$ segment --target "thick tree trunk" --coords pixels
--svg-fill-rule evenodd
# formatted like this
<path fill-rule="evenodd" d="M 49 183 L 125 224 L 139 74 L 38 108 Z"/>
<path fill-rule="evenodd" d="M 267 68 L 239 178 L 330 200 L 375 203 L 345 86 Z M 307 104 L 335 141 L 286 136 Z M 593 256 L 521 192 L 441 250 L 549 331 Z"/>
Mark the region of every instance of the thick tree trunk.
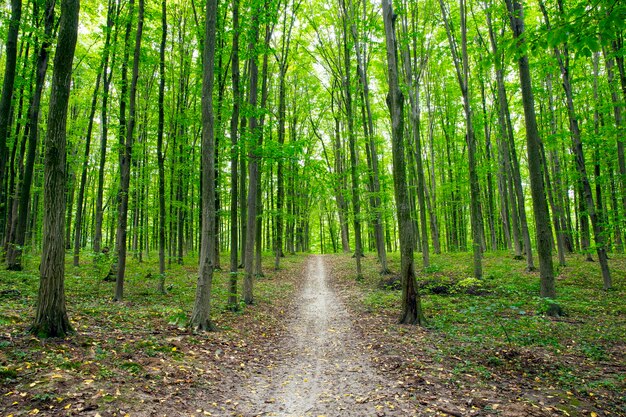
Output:
<path fill-rule="evenodd" d="M 403 128 L 403 112 L 404 98 L 399 88 L 397 64 L 397 50 L 394 23 L 394 16 L 389 0 L 382 0 L 383 18 L 385 29 L 386 49 L 389 90 L 387 102 L 391 114 L 392 128 L 392 143 L 394 188 L 399 225 L 400 237 L 402 293 L 402 311 L 399 323 L 425 325 L 425 319 L 422 312 L 421 302 L 416 283 L 414 259 L 414 247 L 413 236 L 411 232 L 411 223 L 409 202 L 406 184 L 406 169 L 404 157 Z"/>
<path fill-rule="evenodd" d="M 193 329 L 206 331 L 213 330 L 214 326 L 210 318 L 211 290 L 214 266 L 212 262 L 214 250 L 214 246 L 217 242 L 215 231 L 215 157 L 214 122 L 213 109 L 214 58 L 215 52 L 217 0 L 207 0 L 203 57 L 202 100 L 202 163 L 201 174 L 203 179 L 202 184 L 202 202 L 201 241 L 198 280 L 194 305 L 190 324 Z"/>
<path fill-rule="evenodd" d="M 79 0 L 62 0 L 61 5 L 61 16 L 58 41 L 55 56 L 45 147 L 45 156 L 44 167 L 45 177 L 44 198 L 44 233 L 40 271 L 41 276 L 38 296 L 36 317 L 29 331 L 40 337 L 63 337 L 72 331 L 65 307 L 64 277 L 65 267 L 65 248 L 63 235 L 64 229 L 65 202 L 66 124 L 73 61 L 78 29 Z"/>

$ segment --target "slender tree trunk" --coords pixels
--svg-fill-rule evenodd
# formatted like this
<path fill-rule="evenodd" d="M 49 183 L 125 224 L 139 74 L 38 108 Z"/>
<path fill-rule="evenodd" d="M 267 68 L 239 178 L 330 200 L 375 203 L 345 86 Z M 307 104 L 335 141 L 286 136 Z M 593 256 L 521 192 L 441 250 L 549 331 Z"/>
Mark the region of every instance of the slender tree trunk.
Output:
<path fill-rule="evenodd" d="M 607 290 L 612 287 L 612 280 L 608 264 L 608 258 L 606 250 L 603 227 L 594 202 L 590 182 L 587 174 L 580 129 L 574 106 L 572 89 L 569 71 L 569 52 L 566 44 L 562 53 L 558 46 L 554 46 L 554 53 L 560 68 L 562 77 L 562 84 L 565 94 L 571 133 L 572 145 L 572 150 L 575 157 L 576 167 L 578 172 L 582 195 L 582 202 L 586 207 L 587 213 L 591 221 L 596 245 L 596 250 L 602 273 L 604 289 Z M 540 7 L 550 31 L 550 21 L 544 3 L 540 0 Z M 563 8 L 561 1 L 559 0 L 559 9 L 562 14 Z"/>
<path fill-rule="evenodd" d="M 490 236 L 491 250 L 497 250 L 497 241 L 495 225 L 494 193 L 493 188 L 492 161 L 492 150 L 490 125 L 487 112 L 486 96 L 485 91 L 485 84 L 483 79 L 481 78 L 480 82 L 481 92 L 481 98 L 483 113 L 483 120 L 485 139 L 485 155 L 488 168 L 487 171 L 487 180 L 488 220 Z"/>
<path fill-rule="evenodd" d="M 81 234 L 83 211 L 83 205 L 89 161 L 91 138 L 93 127 L 93 122 L 97 108 L 98 94 L 102 73 L 102 66 L 101 66 L 97 75 L 96 82 L 93 93 L 89 119 L 85 141 L 85 148 L 81 178 L 77 203 L 76 218 L 74 234 L 74 246 L 73 265 L 78 267 L 79 263 L 80 250 L 81 244 Z M 105 42 L 105 49 L 107 46 Z"/>
<path fill-rule="evenodd" d="M 131 159 L 132 159 L 133 138 L 135 128 L 136 110 L 136 98 L 137 82 L 139 74 L 140 54 L 143 27 L 144 9 L 144 0 L 139 0 L 137 27 L 133 59 L 133 65 L 131 82 L 129 94 L 129 109 L 128 122 L 123 124 L 120 120 L 120 129 L 126 128 L 125 136 L 120 137 L 120 189 L 118 195 L 118 220 L 116 237 L 117 257 L 117 275 L 114 301 L 121 301 L 123 298 L 123 293 L 125 270 L 126 264 L 128 209 Z M 129 37 L 132 24 L 132 16 L 133 8 L 131 5 L 130 10 L 129 21 L 127 28 L 127 37 Z M 121 104 L 125 104 L 125 99 L 123 99 Z M 119 110 L 122 112 L 122 105 Z M 132 5 L 135 0 L 131 0 Z"/>
<path fill-rule="evenodd" d="M 624 148 L 625 134 L 625 130 L 622 124 L 623 120 L 622 105 L 619 100 L 615 76 L 615 59 L 610 56 L 606 48 L 602 51 L 604 52 L 605 64 L 611 96 L 611 100 L 613 105 L 613 112 L 617 134 L 616 137 L 618 160 L 619 178 L 622 180 L 619 182 L 620 188 L 622 217 L 626 215 L 626 161 Z M 616 230 L 622 230 L 624 223 L 623 218 L 617 222 Z M 621 246 L 617 248 L 621 252 L 623 249 Z M 626 90 L 624 96 L 626 99 Z"/>
<path fill-rule="evenodd" d="M 344 14 L 343 21 L 343 34 L 344 82 L 344 106 L 346 114 L 351 168 L 350 172 L 352 185 L 352 197 L 353 219 L 355 238 L 355 243 L 356 277 L 357 281 L 363 279 L 361 260 L 363 253 L 361 230 L 361 223 L 359 182 L 357 172 L 357 164 L 356 139 L 354 129 L 354 121 L 352 105 L 351 80 L 350 75 L 351 71 L 350 56 L 347 35 L 347 18 Z M 341 4 L 344 4 L 344 0 L 341 0 Z"/>
<path fill-rule="evenodd" d="M 470 213 L 473 247 L 473 256 L 474 276 L 478 279 L 482 278 L 482 228 L 480 200 L 480 192 L 476 161 L 476 141 L 472 119 L 472 112 L 469 94 L 469 67 L 467 47 L 466 7 L 465 0 L 460 0 L 461 28 L 461 53 L 459 57 L 457 42 L 451 29 L 448 15 L 443 0 L 439 0 L 449 42 L 463 99 L 466 128 L 466 138 L 468 154 L 470 193 Z"/>
<path fill-rule="evenodd" d="M 420 298 L 416 283 L 414 259 L 414 245 L 411 230 L 410 208 L 406 183 L 406 170 L 404 158 L 404 148 L 403 137 L 404 119 L 403 112 L 404 98 L 399 88 L 397 64 L 397 50 L 394 23 L 394 16 L 389 0 L 382 0 L 383 18 L 385 29 L 386 49 L 389 90 L 387 97 L 387 103 L 391 114 L 392 128 L 392 142 L 394 187 L 400 234 L 402 297 L 402 311 L 399 323 L 425 325 L 425 320 L 422 310 Z"/>
<path fill-rule="evenodd" d="M 9 129 L 15 78 L 17 61 L 17 45 L 22 9 L 22 0 L 11 0 L 11 15 L 6 42 L 6 53 L 4 75 L 2 91 L 0 98 L 0 202 L 4 201 L 3 190 L 5 189 L 4 184 L 6 166 L 8 153 L 7 144 L 7 140 Z M 4 219 L 4 213 L 0 212 L 0 219 Z M 0 227 L 4 228 L 1 222 Z"/>
<path fill-rule="evenodd" d="M 109 71 L 109 51 L 105 50 L 103 73 L 103 93 L 100 120 L 102 127 L 102 133 L 100 143 L 100 154 L 98 174 L 98 181 L 96 197 L 96 213 L 93 245 L 93 249 L 96 254 L 100 254 L 102 250 L 101 248 L 102 240 L 103 216 L 104 212 L 103 207 L 104 179 L 106 159 L 108 132 L 108 103 L 110 86 L 113 74 L 113 69 L 114 65 L 111 65 L 110 75 L 106 76 Z M 115 0 L 109 0 L 108 15 L 108 20 L 112 19 L 111 25 L 116 24 L 120 8 L 115 4 Z M 113 44 L 117 42 L 117 28 L 115 29 Z"/>
<path fill-rule="evenodd" d="M 247 221 L 245 247 L 245 257 L 244 261 L 245 273 L 243 292 L 244 302 L 251 305 L 254 301 L 253 292 L 254 270 L 254 254 L 256 231 L 256 220 L 257 212 L 256 208 L 257 192 L 257 184 L 259 180 L 259 160 L 260 158 L 258 144 L 261 133 L 258 127 L 258 120 L 255 113 L 257 109 L 258 97 L 258 57 L 255 52 L 259 36 L 259 22 L 262 7 L 258 6 L 253 9 L 252 36 L 248 49 L 251 55 L 249 62 L 250 73 L 249 84 L 249 105 L 253 114 L 249 117 L 248 128 L 249 126 L 248 171 L 249 180 L 248 185 L 247 208 Z"/>
<path fill-rule="evenodd" d="M 518 57 L 518 64 L 525 120 L 528 159 L 536 229 L 537 246 L 539 255 L 541 287 L 540 296 L 551 299 L 548 314 L 553 316 L 562 314 L 560 307 L 552 301 L 556 298 L 555 282 L 552 258 L 552 237 L 549 213 L 547 204 L 542 172 L 541 159 L 541 142 L 538 131 L 534 106 L 534 101 L 528 57 L 524 54 Z M 525 41 L 524 26 L 524 18 L 522 6 L 517 0 L 505 0 L 508 8 L 511 25 L 518 47 L 523 50 Z"/>
<path fill-rule="evenodd" d="M 238 158 L 238 134 L 239 112 L 241 96 L 240 89 L 239 56 L 239 0 L 233 0 L 232 7 L 232 14 L 233 36 L 231 63 L 232 86 L 233 100 L 233 107 L 230 124 L 231 152 L 230 166 L 231 182 L 230 209 L 230 260 L 229 293 L 228 304 L 231 309 L 236 309 L 238 301 L 237 293 L 238 241 L 237 215 L 238 199 L 238 174 L 237 170 Z"/>
<path fill-rule="evenodd" d="M 159 273 L 158 291 L 165 294 L 165 254 L 166 234 L 165 236 L 166 220 L 165 187 L 165 173 L 163 147 L 164 127 L 165 118 L 164 111 L 165 77 L 165 50 L 167 38 L 167 0 L 162 0 L 161 7 L 161 17 L 162 27 L 159 64 L 159 73 L 160 79 L 159 83 L 158 106 L 157 156 L 158 162 L 158 202 L 159 206 L 158 227 Z"/>
<path fill-rule="evenodd" d="M 561 180 L 559 163 L 557 153 L 553 150 L 549 150 L 552 168 L 552 177 L 554 178 L 553 191 L 553 210 L 555 221 L 554 220 L 557 237 L 557 246 L 560 266 L 565 266 L 566 235 L 565 216 L 563 212 L 563 189 Z M 551 77 L 547 76 L 547 87 L 549 94 L 549 106 L 551 134 L 556 135 L 557 131 L 556 122 L 554 115 L 554 101 L 552 93 L 552 84 Z M 544 158 L 546 176 L 548 173 L 548 166 L 547 157 Z"/>
<path fill-rule="evenodd" d="M 411 108 L 410 119 L 413 142 L 415 144 L 414 157 L 416 164 L 415 168 L 417 175 L 417 196 L 419 207 L 420 224 L 419 233 L 421 240 L 421 248 L 423 268 L 428 268 L 430 265 L 430 254 L 428 238 L 426 203 L 426 189 L 423 163 L 420 124 L 420 85 L 419 87 L 422 69 L 416 69 L 419 72 L 415 75 L 408 43 L 406 45 L 402 50 L 405 75 L 409 93 L 409 100 Z M 405 18 L 403 20 L 403 27 L 404 35 L 408 37 L 408 25 Z"/>
<path fill-rule="evenodd" d="M 22 270 L 21 258 L 26 239 L 26 234 L 28 227 L 28 218 L 35 161 L 37 154 L 37 146 L 39 131 L 40 105 L 48 66 L 50 42 L 54 27 L 54 0 L 47 0 L 44 11 L 44 37 L 36 61 L 35 90 L 29 106 L 27 127 L 28 135 L 28 148 L 22 180 L 19 186 L 19 203 L 17 217 L 17 223 L 8 248 L 7 259 L 7 270 Z"/>
<path fill-rule="evenodd" d="M 214 326 L 210 318 L 211 289 L 213 276 L 213 261 L 214 246 L 217 242 L 215 231 L 215 151 L 213 101 L 214 65 L 216 30 L 217 0 L 207 0 L 203 57 L 202 97 L 202 163 L 201 174 L 203 179 L 202 184 L 202 202 L 201 241 L 198 280 L 194 305 L 190 325 L 197 330 L 213 330 Z"/>
<path fill-rule="evenodd" d="M 40 337 L 62 337 L 73 331 L 68 318 L 65 305 L 64 279 L 65 265 L 64 225 L 65 203 L 66 123 L 71 81 L 72 67 L 78 29 L 79 0 L 62 0 L 61 5 L 61 15 L 58 42 L 55 54 L 45 149 L 44 169 L 45 173 L 44 202 L 44 233 L 40 271 L 40 285 L 38 295 L 36 317 L 29 331 Z"/>
<path fill-rule="evenodd" d="M 371 162 L 370 165 L 370 191 L 372 195 L 370 199 L 371 209 L 373 213 L 374 233 L 376 248 L 381 268 L 381 273 L 386 274 L 390 273 L 387 263 L 387 256 L 385 246 L 385 240 L 382 220 L 380 190 L 380 184 L 378 162 L 378 155 L 376 143 L 374 139 L 374 127 L 370 101 L 369 84 L 367 74 L 367 64 L 364 55 L 367 51 L 362 51 L 362 46 L 359 40 L 354 15 L 352 1 L 348 0 L 348 7 L 346 11 L 345 6 L 345 2 L 343 0 L 344 13 L 349 21 L 357 62 L 357 74 L 358 72 L 363 101 L 367 117 L 366 123 L 363 123 L 364 131 L 366 139 L 366 147 L 368 148 Z M 367 3 L 362 6 L 365 8 Z"/>
<path fill-rule="evenodd" d="M 344 193 L 346 189 L 346 182 L 343 161 L 344 161 L 342 149 L 339 117 L 335 112 L 335 94 L 332 94 L 331 100 L 331 104 L 335 126 L 333 138 L 334 170 L 337 176 L 336 196 L 341 233 L 342 249 L 344 253 L 350 253 L 350 249 L 349 232 L 347 216 L 347 204 L 345 200 Z"/>
<path fill-rule="evenodd" d="M 280 258 L 284 257 L 283 246 L 284 198 L 285 200 L 284 183 L 284 163 L 283 150 L 285 139 L 286 105 L 286 75 L 288 67 L 288 56 L 290 49 L 291 34 L 295 19 L 295 11 L 296 13 L 295 1 L 292 1 L 292 9 L 291 18 L 287 27 L 288 8 L 284 7 L 283 22 L 283 27 L 284 31 L 281 43 L 281 53 L 279 61 L 279 89 L 278 112 L 278 142 L 280 150 L 280 154 L 277 163 L 277 191 L 276 214 L 276 231 L 274 247 L 275 253 L 275 258 L 274 269 L 278 270 L 280 266 Z"/>
<path fill-rule="evenodd" d="M 522 250 L 520 243 L 520 221 L 517 195 L 514 190 L 514 172 L 511 161 L 511 153 L 510 148 L 511 144 L 509 132 L 507 125 L 508 103 L 504 80 L 504 56 L 499 47 L 496 36 L 491 17 L 491 12 L 487 10 L 486 15 L 492 52 L 495 59 L 498 111 L 499 144 L 501 163 L 501 175 L 503 183 L 501 193 L 503 199 L 508 199 L 511 215 L 509 223 L 509 211 L 505 204 L 502 215 L 505 222 L 504 226 L 508 232 L 509 224 L 511 223 L 514 254 L 515 259 L 523 259 Z"/>

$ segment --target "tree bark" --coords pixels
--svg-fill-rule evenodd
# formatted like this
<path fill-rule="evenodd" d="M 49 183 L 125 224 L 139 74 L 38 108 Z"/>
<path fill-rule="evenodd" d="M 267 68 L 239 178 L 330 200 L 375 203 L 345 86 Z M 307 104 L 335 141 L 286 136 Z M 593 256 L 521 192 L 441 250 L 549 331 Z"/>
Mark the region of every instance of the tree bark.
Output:
<path fill-rule="evenodd" d="M 35 161 L 37 154 L 37 146 L 39 133 L 40 106 L 49 59 L 49 50 L 53 34 L 55 17 L 54 8 L 55 0 L 47 0 L 44 9 L 44 36 L 37 57 L 36 64 L 35 89 L 29 106 L 27 126 L 25 130 L 28 131 L 28 148 L 22 180 L 19 186 L 19 202 L 15 229 L 12 233 L 7 255 L 7 270 L 22 270 L 21 257 L 26 238 L 31 191 Z M 65 196 L 65 184 L 63 193 Z"/>
<path fill-rule="evenodd" d="M 389 86 L 389 93 L 387 97 L 387 103 L 391 114 L 392 128 L 392 142 L 394 187 L 400 236 L 401 264 L 402 296 L 402 311 L 399 323 L 425 325 L 425 320 L 422 311 L 421 302 L 416 283 L 414 260 L 414 245 L 412 233 L 408 192 L 406 185 L 406 169 L 404 157 L 403 128 L 403 111 L 404 99 L 398 85 L 397 60 L 397 50 L 394 23 L 395 18 L 389 0 L 382 0 L 383 16 L 385 31 L 388 80 Z"/>
<path fill-rule="evenodd" d="M 165 78 L 165 50 L 167 38 L 167 0 L 162 0 L 161 7 L 161 18 L 162 28 L 159 59 L 159 73 L 160 79 L 159 83 L 158 104 L 157 154 L 158 164 L 158 195 L 159 205 L 158 226 L 159 274 L 158 291 L 165 294 L 165 254 L 166 234 L 165 236 L 166 220 L 165 187 L 165 173 L 163 148 L 164 126 L 165 119 L 164 110 Z"/>
<path fill-rule="evenodd" d="M 459 56 L 457 43 L 451 28 L 448 13 L 442 0 L 439 0 L 454 63 L 463 99 L 463 105 L 465 114 L 466 138 L 468 154 L 470 193 L 470 215 L 472 235 L 474 277 L 478 279 L 482 278 L 482 221 L 480 201 L 480 190 L 476 162 L 476 141 L 472 119 L 472 112 L 469 94 L 469 66 L 467 50 L 467 34 L 465 0 L 460 0 L 461 28 L 461 55 Z"/>
<path fill-rule="evenodd" d="M 238 201 L 238 130 L 240 102 L 241 98 L 240 87 L 239 52 L 239 0 L 233 0 L 232 7 L 232 16 L 233 34 L 231 64 L 233 106 L 230 125 L 231 153 L 230 165 L 231 183 L 230 208 L 230 262 L 229 291 L 228 304 L 231 309 L 236 309 L 238 302 L 237 292 L 238 260 L 238 217 L 237 213 Z"/>
<path fill-rule="evenodd" d="M 11 16 L 7 36 L 5 66 L 2 93 L 0 97 L 0 202 L 4 201 L 3 196 L 5 174 L 8 152 L 6 143 L 9 130 L 10 118 L 17 61 L 17 42 L 22 11 L 22 0 L 11 0 Z"/>
<path fill-rule="evenodd" d="M 61 5 L 61 16 L 58 40 L 55 56 L 45 147 L 44 171 L 45 175 L 44 200 L 44 231 L 40 272 L 41 276 L 38 296 L 36 316 L 30 332 L 40 337 L 63 337 L 73 331 L 68 318 L 65 305 L 64 278 L 65 267 L 64 260 L 65 256 L 64 233 L 65 213 L 66 127 L 67 111 L 70 93 L 72 66 L 78 31 L 79 0 L 62 0 Z"/>
<path fill-rule="evenodd" d="M 98 94 L 102 73 L 102 66 L 101 66 L 97 75 L 91 105 L 89 119 L 85 141 L 85 147 L 79 192 L 77 201 L 76 218 L 74 234 L 74 243 L 73 266 L 79 266 L 79 261 L 81 241 L 81 233 L 83 213 L 83 203 L 87 178 L 87 174 L 89 162 L 90 149 L 93 126 L 93 122 L 97 106 Z M 105 49 L 107 46 L 105 42 Z"/>
<path fill-rule="evenodd" d="M 110 73 L 107 77 L 107 72 L 109 72 L 109 50 L 105 50 L 103 74 L 103 93 L 100 120 L 102 127 L 102 133 L 100 143 L 100 154 L 98 174 L 98 180 L 96 196 L 95 221 L 95 226 L 93 244 L 93 249 L 96 254 L 101 254 L 103 219 L 104 175 L 105 171 L 108 131 L 108 104 L 110 85 L 112 80 L 114 64 L 110 66 Z M 109 0 L 109 19 L 112 19 L 111 25 L 116 25 L 117 19 L 119 15 L 120 7 L 116 5 L 115 0 Z M 113 45 L 117 43 L 117 27 L 114 33 Z M 115 61 L 115 55 L 113 55 L 113 61 Z"/>
<path fill-rule="evenodd" d="M 590 183 L 587 173 L 580 128 L 574 107 L 573 94 L 569 72 L 569 53 L 566 43 L 562 52 L 558 46 L 554 46 L 554 54 L 560 68 L 562 77 L 562 85 L 565 93 L 568 116 L 570 122 L 570 126 L 572 143 L 572 149 L 575 159 L 576 167 L 578 172 L 582 195 L 581 203 L 586 206 L 587 213 L 591 221 L 596 245 L 596 251 L 601 269 L 604 289 L 607 290 L 612 287 L 612 280 L 609 268 L 603 229 L 594 201 Z M 551 29 L 548 14 L 544 4 L 542 0 L 539 3 L 549 31 Z M 563 6 L 559 0 L 559 11 L 563 14 Z"/>
<path fill-rule="evenodd" d="M 125 135 L 120 137 L 120 189 L 118 193 L 118 220 L 116 236 L 117 258 L 117 275 L 114 301 L 121 301 L 123 297 L 124 280 L 126 263 L 127 241 L 128 205 L 129 197 L 130 173 L 136 116 L 136 94 L 139 71 L 141 42 L 142 38 L 144 14 L 144 0 L 139 0 L 137 27 L 133 58 L 133 65 L 129 97 L 129 106 L 128 123 L 123 123 L 120 119 L 120 129 L 126 128 Z M 130 14 L 127 29 L 127 36 L 129 36 L 132 24 L 133 0 L 131 0 Z M 125 103 L 124 97 L 121 104 Z M 119 109 L 122 113 L 122 105 Z"/>
<path fill-rule="evenodd" d="M 210 318 L 211 292 L 214 265 L 213 261 L 214 246 L 217 242 L 215 231 L 215 150 L 213 105 L 214 64 L 216 31 L 217 0 L 206 0 L 205 31 L 203 54 L 202 103 L 202 163 L 201 174 L 203 179 L 201 196 L 202 204 L 201 241 L 198 280 L 193 311 L 190 324 L 193 329 L 206 331 L 213 330 L 214 326 Z"/>
<path fill-rule="evenodd" d="M 261 11 L 261 6 L 257 5 L 253 11 L 252 20 L 252 36 L 248 48 L 250 54 L 249 65 L 250 70 L 249 87 L 249 104 L 252 114 L 249 118 L 248 125 L 249 130 L 248 167 L 247 221 L 245 247 L 245 257 L 244 261 L 245 273 L 243 289 L 244 302 L 251 305 L 254 301 L 253 292 L 254 270 L 254 263 L 255 259 L 254 254 L 256 231 L 256 220 L 257 212 L 256 208 L 257 192 L 257 183 L 259 180 L 259 165 L 258 144 L 261 133 L 258 127 L 258 119 L 256 115 L 258 99 L 258 56 L 256 51 L 259 35 L 259 23 Z"/>
<path fill-rule="evenodd" d="M 541 142 L 537 126 L 534 104 L 534 98 L 532 89 L 530 69 L 527 55 L 523 54 L 518 57 L 518 64 L 525 120 L 528 159 L 536 229 L 536 235 L 540 266 L 541 296 L 549 299 L 548 315 L 555 316 L 561 314 L 561 308 L 553 301 L 556 297 L 555 283 L 552 256 L 552 234 L 543 178 L 541 162 Z M 524 31 L 524 18 L 522 6 L 517 0 L 505 0 L 508 8 L 511 25 L 518 46 L 522 51 L 526 41 Z"/>

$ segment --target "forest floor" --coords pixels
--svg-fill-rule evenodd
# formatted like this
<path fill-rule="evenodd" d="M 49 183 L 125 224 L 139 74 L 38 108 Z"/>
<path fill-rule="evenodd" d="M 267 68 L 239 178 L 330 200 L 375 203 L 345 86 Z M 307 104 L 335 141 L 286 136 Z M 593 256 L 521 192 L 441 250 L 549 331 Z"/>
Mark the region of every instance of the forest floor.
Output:
<path fill-rule="evenodd" d="M 226 309 L 228 272 L 215 274 L 213 317 L 220 331 L 194 335 L 184 326 L 192 305 L 197 271 L 191 258 L 185 266 L 173 265 L 167 275 L 168 294 L 156 293 L 155 260 L 129 263 L 125 302 L 110 302 L 113 284 L 102 282 L 108 262 L 88 258 L 77 268 L 68 265 L 66 283 L 69 314 L 77 334 L 64 340 L 40 341 L 25 332 L 33 315 L 37 286 L 36 259 L 32 259 L 24 272 L 0 272 L 0 415 L 85 416 L 301 416 L 626 416 L 626 290 L 626 258 L 616 255 L 611 262 L 616 290 L 603 292 L 596 263 L 586 263 L 574 256 L 559 271 L 557 290 L 567 316 L 555 319 L 543 315 L 544 304 L 538 297 L 538 274 L 524 272 L 524 263 L 512 260 L 507 252 L 486 254 L 485 263 L 486 278 L 480 282 L 469 277 L 471 265 L 467 254 L 435 255 L 431 266 L 418 277 L 428 324 L 426 329 L 397 324 L 400 296 L 390 276 L 379 276 L 374 254 L 364 258 L 365 281 L 354 281 L 354 260 L 347 255 L 287 256 L 278 272 L 268 269 L 255 285 L 256 304 L 233 313 Z M 399 259 L 390 255 L 391 270 L 399 270 Z"/>

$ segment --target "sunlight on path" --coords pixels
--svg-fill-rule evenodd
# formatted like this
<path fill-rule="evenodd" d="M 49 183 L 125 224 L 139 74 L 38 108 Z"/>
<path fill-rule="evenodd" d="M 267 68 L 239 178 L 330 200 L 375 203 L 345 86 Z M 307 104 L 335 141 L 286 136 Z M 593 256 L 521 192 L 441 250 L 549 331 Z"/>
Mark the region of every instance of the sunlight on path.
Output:
<path fill-rule="evenodd" d="M 297 310 L 289 323 L 288 335 L 280 348 L 286 351 L 286 360 L 275 369 L 268 371 L 266 375 L 254 377 L 241 388 L 243 415 L 250 416 L 349 416 L 408 415 L 405 410 L 401 410 L 394 397 L 395 391 L 389 382 L 377 374 L 369 363 L 369 359 L 360 345 L 352 328 L 348 312 L 326 282 L 326 270 L 323 256 L 311 256 L 307 263 L 306 283 L 298 299 Z"/>

